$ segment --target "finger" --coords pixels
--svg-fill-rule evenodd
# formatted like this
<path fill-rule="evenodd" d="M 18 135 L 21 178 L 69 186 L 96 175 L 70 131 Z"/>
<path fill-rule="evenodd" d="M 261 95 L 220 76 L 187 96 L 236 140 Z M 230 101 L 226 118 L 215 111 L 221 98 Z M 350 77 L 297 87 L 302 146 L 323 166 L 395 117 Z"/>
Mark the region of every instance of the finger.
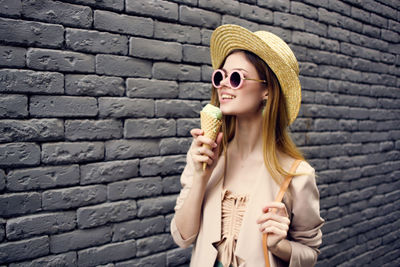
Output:
<path fill-rule="evenodd" d="M 259 225 L 261 226 L 258 226 L 262 229 L 264 229 L 270 227 L 275 227 L 280 230 L 287 232 L 289 230 L 289 226 L 287 224 L 278 222 L 276 221 L 270 220 L 266 222 Z"/>
<path fill-rule="evenodd" d="M 197 149 L 199 154 L 209 156 L 210 158 L 214 158 L 215 154 L 214 152 L 206 147 L 201 147 Z"/>
<path fill-rule="evenodd" d="M 256 222 L 259 224 L 269 221 L 274 221 L 288 225 L 290 224 L 290 220 L 288 217 L 279 215 L 280 214 L 275 214 L 270 212 L 268 213 L 262 214 L 257 220 Z"/>
<path fill-rule="evenodd" d="M 212 140 L 208 137 L 201 135 L 199 136 L 198 136 L 196 140 L 200 141 L 203 144 L 209 145 L 212 149 L 213 148 L 217 147 L 217 143 L 216 142 Z"/>
<path fill-rule="evenodd" d="M 274 213 L 278 213 L 283 216 L 287 216 L 287 212 L 286 207 L 283 202 L 268 202 L 263 208 L 263 212 L 265 213 L 269 212 Z"/>
<path fill-rule="evenodd" d="M 211 161 L 212 164 L 212 160 L 207 156 L 199 155 L 195 155 L 191 157 L 193 158 L 193 160 L 197 162 L 203 163 L 207 163 L 207 164 Z"/>
<path fill-rule="evenodd" d="M 194 128 L 196 129 L 192 129 L 190 132 L 190 134 L 194 137 L 192 138 L 196 138 L 201 135 L 205 133 L 204 132 L 202 129 Z"/>
<path fill-rule="evenodd" d="M 269 227 L 263 228 L 261 232 L 265 234 L 274 234 L 282 238 L 282 239 L 286 237 L 287 236 L 287 232 L 276 227 L 272 226 Z"/>

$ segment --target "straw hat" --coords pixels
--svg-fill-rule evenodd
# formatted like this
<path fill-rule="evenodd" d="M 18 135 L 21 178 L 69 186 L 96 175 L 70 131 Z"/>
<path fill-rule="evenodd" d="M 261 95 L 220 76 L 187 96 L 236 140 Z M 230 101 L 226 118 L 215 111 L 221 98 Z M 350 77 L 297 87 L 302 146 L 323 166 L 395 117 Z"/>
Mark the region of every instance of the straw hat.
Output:
<path fill-rule="evenodd" d="M 210 42 L 210 48 L 212 67 L 218 69 L 226 57 L 232 51 L 238 49 L 250 51 L 257 55 L 267 63 L 278 79 L 284 96 L 286 101 L 287 110 L 289 118 L 289 125 L 294 121 L 298 114 L 300 108 L 301 98 L 301 87 L 299 79 L 299 68 L 298 63 L 292 51 L 284 41 L 276 35 L 266 31 L 260 31 L 252 32 L 240 26 L 236 25 L 227 24 L 218 27 L 212 34 Z"/>

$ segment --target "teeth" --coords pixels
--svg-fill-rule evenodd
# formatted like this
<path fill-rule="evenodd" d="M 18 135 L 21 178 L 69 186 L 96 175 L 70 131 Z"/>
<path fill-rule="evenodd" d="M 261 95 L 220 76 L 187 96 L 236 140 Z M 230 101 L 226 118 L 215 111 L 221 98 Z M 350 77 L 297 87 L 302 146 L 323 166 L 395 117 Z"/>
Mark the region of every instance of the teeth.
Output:
<path fill-rule="evenodd" d="M 235 97 L 235 96 L 224 94 L 222 95 L 222 99 L 234 99 Z"/>

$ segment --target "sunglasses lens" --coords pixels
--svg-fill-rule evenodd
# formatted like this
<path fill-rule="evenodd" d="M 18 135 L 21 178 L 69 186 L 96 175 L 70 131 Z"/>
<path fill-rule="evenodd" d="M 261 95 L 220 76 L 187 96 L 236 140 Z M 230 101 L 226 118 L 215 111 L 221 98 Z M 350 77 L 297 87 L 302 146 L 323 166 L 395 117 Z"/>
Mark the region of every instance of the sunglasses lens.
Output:
<path fill-rule="evenodd" d="M 213 81 L 214 86 L 219 87 L 221 82 L 223 79 L 223 73 L 219 71 L 218 71 L 216 72 L 215 72 L 212 78 L 212 83 Z"/>
<path fill-rule="evenodd" d="M 239 73 L 239 72 L 236 71 L 232 73 L 230 79 L 231 86 L 232 88 L 236 88 L 239 87 L 241 81 L 241 77 Z"/>

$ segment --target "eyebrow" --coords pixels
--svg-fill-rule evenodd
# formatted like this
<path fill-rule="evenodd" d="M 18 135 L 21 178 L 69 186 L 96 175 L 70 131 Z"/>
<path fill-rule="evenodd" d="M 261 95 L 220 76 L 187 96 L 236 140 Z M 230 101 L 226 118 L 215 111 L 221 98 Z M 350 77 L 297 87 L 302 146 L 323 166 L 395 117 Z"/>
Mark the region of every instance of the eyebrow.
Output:
<path fill-rule="evenodd" d="M 245 72 L 248 73 L 248 71 L 244 69 L 240 68 L 235 68 L 231 70 L 240 70 Z M 224 68 L 221 69 L 226 73 L 227 73 L 227 70 Z"/>

